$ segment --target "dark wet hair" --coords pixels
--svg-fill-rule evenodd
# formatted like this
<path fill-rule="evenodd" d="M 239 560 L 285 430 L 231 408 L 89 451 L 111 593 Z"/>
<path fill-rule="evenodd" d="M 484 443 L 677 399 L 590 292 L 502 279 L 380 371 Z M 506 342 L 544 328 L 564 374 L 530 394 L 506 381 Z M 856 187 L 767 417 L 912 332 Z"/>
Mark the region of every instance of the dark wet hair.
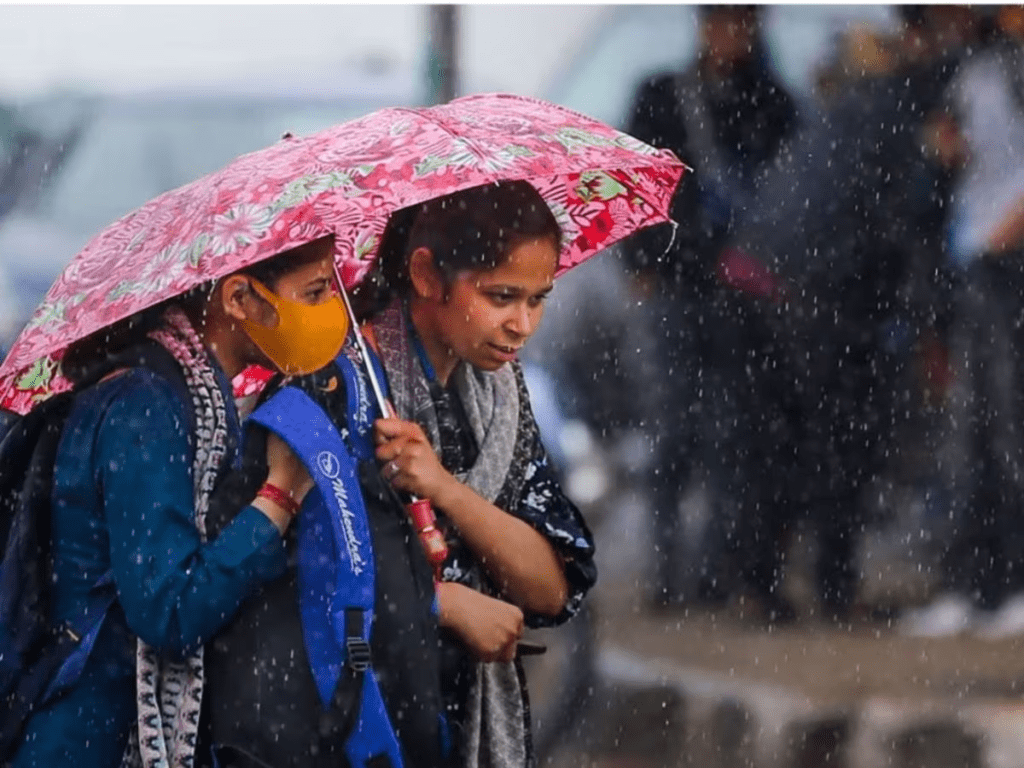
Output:
<path fill-rule="evenodd" d="M 88 376 L 94 368 L 124 351 L 145 341 L 149 332 L 159 326 L 165 310 L 172 304 L 180 306 L 197 332 L 202 324 L 207 302 L 215 286 L 216 281 L 208 281 L 197 286 L 184 294 L 168 299 L 137 313 L 72 344 L 65 353 L 61 363 L 63 374 L 74 383 Z M 273 290 L 281 277 L 322 257 L 321 247 L 325 240 L 333 240 L 333 234 L 281 252 L 270 258 L 241 269 L 237 273 L 252 277 Z"/>
<path fill-rule="evenodd" d="M 281 277 L 296 269 L 318 260 L 324 256 L 321 249 L 329 240 L 333 245 L 334 235 L 332 234 L 311 241 L 281 252 L 270 258 L 256 263 L 242 269 L 238 273 L 252 277 L 272 290 L 276 290 L 276 283 Z"/>
<path fill-rule="evenodd" d="M 361 320 L 379 312 L 395 295 L 406 296 L 410 289 L 408 266 L 409 257 L 417 248 L 427 248 L 433 255 L 435 264 L 446 286 L 450 286 L 460 271 L 488 271 L 503 264 L 512 250 L 527 241 L 548 238 L 560 252 L 563 234 L 550 208 L 534 187 L 526 181 L 504 181 L 471 188 L 396 211 L 391 217 L 382 237 L 376 265 L 353 293 L 354 308 Z"/>

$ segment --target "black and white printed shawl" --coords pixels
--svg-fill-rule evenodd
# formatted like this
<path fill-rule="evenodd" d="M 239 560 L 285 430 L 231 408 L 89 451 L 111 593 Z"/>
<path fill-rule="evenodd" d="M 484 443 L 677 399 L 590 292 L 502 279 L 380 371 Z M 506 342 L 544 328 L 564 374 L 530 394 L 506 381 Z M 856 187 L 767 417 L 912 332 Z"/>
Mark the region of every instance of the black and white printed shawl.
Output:
<path fill-rule="evenodd" d="M 489 373 L 462 363 L 456 367 L 446 393 L 430 383 L 414 348 L 407 313 L 397 300 L 374 318 L 371 324 L 399 416 L 420 424 L 448 471 L 498 507 L 528 522 L 547 538 L 564 559 L 571 593 L 565 610 L 556 618 L 526 615 L 529 627 L 559 624 L 577 612 L 588 589 L 596 580 L 593 539 L 580 513 L 562 491 L 541 442 L 520 368 L 516 362 Z M 463 764 L 468 768 L 523 768 L 535 765 L 529 726 L 529 707 L 522 667 L 518 660 L 510 663 L 476 663 L 463 711 Z M 445 581 L 459 582 L 492 595 L 499 594 L 473 555 L 439 513 L 439 520 L 446 531 L 450 550 L 441 575 Z M 451 467 L 460 437 L 457 433 L 465 422 L 472 431 L 473 450 L 469 467 Z M 450 394 L 453 386 L 466 418 L 458 421 L 440 400 Z"/>
<path fill-rule="evenodd" d="M 130 735 L 121 768 L 192 768 L 195 762 L 204 679 L 203 648 L 199 647 L 187 659 L 175 661 L 164 657 L 140 638 L 137 642 L 136 663 L 137 722 Z M 206 540 L 206 514 L 217 475 L 227 453 L 228 431 L 227 403 L 205 349 L 198 335 L 181 309 L 172 306 L 165 313 L 162 326 L 148 334 L 172 354 L 181 366 L 191 395 L 194 420 L 195 453 L 192 466 L 194 501 L 194 521 L 202 539 Z"/>

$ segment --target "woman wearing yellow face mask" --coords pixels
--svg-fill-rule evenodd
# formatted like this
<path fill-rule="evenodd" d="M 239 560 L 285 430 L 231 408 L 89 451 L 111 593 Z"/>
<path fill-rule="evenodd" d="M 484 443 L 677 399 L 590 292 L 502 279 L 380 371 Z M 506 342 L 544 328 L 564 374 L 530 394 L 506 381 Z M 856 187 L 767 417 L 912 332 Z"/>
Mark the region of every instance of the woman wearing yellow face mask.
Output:
<path fill-rule="evenodd" d="M 270 381 L 246 423 L 281 430 L 318 483 L 285 540 L 289 566 L 283 576 L 264 585 L 257 598 L 246 602 L 206 648 L 208 706 L 202 730 L 218 767 L 272 766 L 276 768 L 386 764 L 399 768 L 437 768 L 448 763 L 448 729 L 443 710 L 434 577 L 401 499 L 381 476 L 373 454 L 373 421 L 377 416 L 364 367 L 351 347 L 336 355 L 340 337 L 349 329 L 343 306 L 330 290 L 327 271 L 322 282 L 291 282 L 262 271 L 249 270 L 238 278 L 234 315 L 262 363 L 290 376 Z M 228 524 L 239 504 L 252 495 L 266 476 L 262 429 L 246 430 L 242 467 L 221 484 L 211 502 L 211 531 Z M 365 658 L 373 667 L 360 669 L 358 658 Z M 365 657 L 353 649 L 353 642 L 365 649 Z M 301 376 L 331 360 L 322 370 Z"/>
<path fill-rule="evenodd" d="M 250 307 L 253 316 L 242 317 L 244 310 L 241 304 L 237 307 L 240 325 L 247 335 L 279 371 L 287 375 L 299 375 L 313 373 L 334 359 L 341 348 L 348 331 L 348 316 L 331 278 L 331 268 L 328 262 L 319 273 L 308 275 L 311 279 L 303 282 L 303 278 L 279 279 L 276 293 L 249 272 L 250 288 L 269 305 L 272 311 L 267 312 L 265 307 Z"/>
<path fill-rule="evenodd" d="M 160 752 L 173 764 L 192 763 L 203 684 L 203 646 L 261 586 L 286 572 L 286 555 L 282 539 L 312 480 L 285 444 L 271 435 L 265 447 L 267 471 L 255 493 L 240 502 L 214 537 L 207 534 L 206 517 L 214 487 L 240 459 L 241 428 L 229 381 L 245 367 L 258 362 L 292 374 L 311 370 L 336 356 L 345 334 L 344 312 L 334 290 L 333 240 L 325 238 L 289 251 L 133 317 L 71 347 L 62 364 L 79 389 L 63 428 L 53 467 L 51 504 L 53 575 L 49 621 L 90 639 L 80 672 L 68 679 L 30 717 L 11 761 L 13 766 L 119 766 L 127 748 L 147 762 Z M 182 729 L 174 739 L 165 739 L 162 721 L 172 715 Z M 155 706 L 157 690 L 181 692 L 175 701 Z"/>

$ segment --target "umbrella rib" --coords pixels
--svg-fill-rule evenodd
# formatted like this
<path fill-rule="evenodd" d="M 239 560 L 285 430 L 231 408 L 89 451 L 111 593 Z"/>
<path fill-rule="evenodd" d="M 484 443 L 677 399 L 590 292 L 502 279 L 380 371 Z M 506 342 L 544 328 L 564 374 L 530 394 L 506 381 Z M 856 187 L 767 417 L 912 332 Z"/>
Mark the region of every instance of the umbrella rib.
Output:
<path fill-rule="evenodd" d="M 396 112 L 406 113 L 414 115 L 421 119 L 425 119 L 433 124 L 446 133 L 462 142 L 471 150 L 478 160 L 486 161 L 488 155 L 477 147 L 475 142 L 467 136 L 452 129 L 438 120 L 431 114 L 427 114 L 426 110 L 418 110 L 413 108 L 403 107 L 394 107 Z M 492 180 L 496 179 L 492 172 Z"/>

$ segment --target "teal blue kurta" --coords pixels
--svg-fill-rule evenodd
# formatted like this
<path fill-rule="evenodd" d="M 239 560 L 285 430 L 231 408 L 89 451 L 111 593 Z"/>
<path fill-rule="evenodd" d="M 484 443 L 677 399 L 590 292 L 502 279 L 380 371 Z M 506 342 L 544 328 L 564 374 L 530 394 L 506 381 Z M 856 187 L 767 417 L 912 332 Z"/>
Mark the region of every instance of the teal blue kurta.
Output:
<path fill-rule="evenodd" d="M 286 563 L 282 539 L 267 517 L 251 506 L 243 509 L 215 540 L 203 544 L 193 521 L 192 447 L 189 434 L 189 409 L 168 381 L 147 369 L 133 369 L 81 393 L 65 426 L 55 465 L 52 514 L 55 569 L 52 620 L 66 619 L 106 571 L 112 571 L 118 598 L 109 612 L 81 679 L 71 690 L 34 715 L 13 764 L 16 768 L 57 766 L 99 768 L 118 767 L 134 717 L 135 635 L 171 656 L 182 657 L 209 639 L 235 612 L 242 601 L 264 583 L 283 574 Z M 237 445 L 238 422 L 226 377 L 218 370 L 230 412 L 233 445 Z"/>

